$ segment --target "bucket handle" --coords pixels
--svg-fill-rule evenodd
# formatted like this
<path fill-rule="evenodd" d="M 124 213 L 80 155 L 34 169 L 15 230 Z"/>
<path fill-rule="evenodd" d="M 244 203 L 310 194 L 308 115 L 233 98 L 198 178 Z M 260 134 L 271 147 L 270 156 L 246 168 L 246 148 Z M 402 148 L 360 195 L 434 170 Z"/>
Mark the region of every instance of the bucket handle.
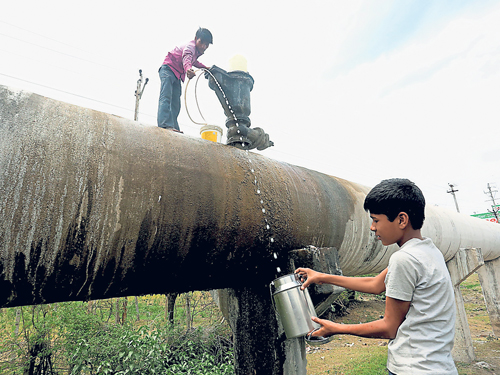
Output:
<path fill-rule="evenodd" d="M 316 346 L 325 344 L 331 341 L 334 335 L 328 336 L 329 337 L 319 336 L 312 336 L 312 334 L 316 332 L 321 328 L 317 328 L 307 334 L 305 338 L 306 343 L 310 345 Z"/>
<path fill-rule="evenodd" d="M 311 341 L 313 336 L 314 337 L 316 337 L 311 335 L 316 332 L 321 328 L 317 328 L 315 329 L 314 329 L 306 335 L 306 340 Z"/>

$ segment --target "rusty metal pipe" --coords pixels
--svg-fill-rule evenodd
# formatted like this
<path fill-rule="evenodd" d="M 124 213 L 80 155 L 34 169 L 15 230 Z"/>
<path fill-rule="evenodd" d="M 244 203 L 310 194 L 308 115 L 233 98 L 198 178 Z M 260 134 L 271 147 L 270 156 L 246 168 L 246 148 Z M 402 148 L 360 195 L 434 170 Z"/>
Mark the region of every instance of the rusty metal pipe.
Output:
<path fill-rule="evenodd" d="M 267 282 L 277 277 L 277 266 L 285 270 L 289 251 L 309 245 L 338 248 L 344 274 L 359 274 L 383 269 L 393 249 L 381 247 L 369 233 L 369 217 L 362 209 L 363 199 L 369 189 L 341 179 L 266 158 L 260 155 L 130 121 L 125 119 L 0 86 L 0 307 L 71 300 L 82 300 L 146 294 L 245 286 L 251 284 L 256 277 Z M 447 226 L 458 228 L 451 233 L 460 237 L 462 225 L 473 225 L 473 246 L 482 248 L 486 260 L 499 257 L 500 229 L 477 219 L 461 216 L 459 221 L 450 215 L 436 219 L 443 230 Z M 438 209 L 432 207 L 428 223 Z M 441 243 L 446 246 L 448 239 L 442 235 Z"/>

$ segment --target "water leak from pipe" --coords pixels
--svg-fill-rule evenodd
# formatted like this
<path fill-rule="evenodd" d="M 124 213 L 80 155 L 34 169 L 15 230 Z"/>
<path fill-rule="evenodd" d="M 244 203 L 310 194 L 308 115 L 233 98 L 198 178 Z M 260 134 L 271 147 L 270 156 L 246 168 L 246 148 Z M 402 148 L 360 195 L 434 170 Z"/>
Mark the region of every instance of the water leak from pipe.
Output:
<path fill-rule="evenodd" d="M 205 69 L 205 71 L 209 73 L 212 77 L 218 88 L 222 94 L 233 118 L 236 126 L 239 126 L 237 118 L 232 108 L 227 97 L 220 84 L 215 77 L 209 70 Z M 239 134 L 240 132 L 238 129 L 237 133 Z M 244 143 L 242 143 L 242 146 L 244 146 Z M 240 140 L 242 139 L 241 137 Z"/>
<path fill-rule="evenodd" d="M 221 86 L 213 74 L 208 70 L 206 70 L 212 77 L 218 88 L 222 94 L 233 118 L 237 127 L 239 126 L 238 121 L 226 95 Z M 250 171 L 254 176 L 254 183 L 257 187 L 256 192 L 257 196 L 261 194 L 261 190 L 258 183 L 257 176 L 255 173 L 255 169 L 251 166 Z M 263 217 L 266 223 L 265 229 L 270 231 L 271 227 L 267 219 L 267 217 Z M 249 151 L 245 150 L 248 161 L 250 165 L 252 165 L 252 161 L 249 155 Z M 275 241 L 273 237 L 269 237 L 269 241 L 268 246 L 271 247 Z M 275 261 L 278 259 L 278 254 L 270 249 L 270 250 Z M 243 137 L 240 137 L 241 144 L 244 149 L 245 146 L 245 142 L 243 142 Z M 264 215 L 266 214 L 266 210 L 263 206 L 261 210 Z M 281 267 L 276 268 L 277 273 L 281 273 Z M 264 205 L 264 200 L 260 198 L 260 202 L 262 206 Z M 237 135 L 241 133 L 238 128 Z M 269 216 L 269 211 L 267 213 Z"/>

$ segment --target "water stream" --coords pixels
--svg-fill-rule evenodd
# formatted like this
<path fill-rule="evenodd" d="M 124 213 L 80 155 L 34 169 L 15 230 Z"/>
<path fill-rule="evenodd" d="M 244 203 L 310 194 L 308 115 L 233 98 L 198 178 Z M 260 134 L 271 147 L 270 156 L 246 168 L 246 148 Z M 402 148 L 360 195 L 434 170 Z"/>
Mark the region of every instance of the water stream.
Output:
<path fill-rule="evenodd" d="M 264 215 L 265 229 L 270 232 L 269 237 L 268 236 L 269 241 L 267 246 L 275 261 L 278 259 L 278 254 L 271 249 L 275 241 L 272 235 L 271 226 L 268 221 L 269 213 L 265 208 L 263 199 L 261 197 L 260 202 L 262 206 L 261 210 Z M 230 104 L 228 99 L 221 86 L 213 74 L 208 70 L 204 70 L 210 74 L 223 96 L 224 99 L 229 109 L 237 127 L 239 126 L 237 118 Z M 261 191 L 260 184 L 258 180 L 248 150 L 245 151 L 249 165 L 250 172 L 254 175 L 254 183 L 257 195 L 261 195 Z M 242 147 L 246 147 L 242 137 L 239 138 L 242 142 Z M 280 267 L 276 268 L 277 273 L 281 273 Z M 240 134 L 240 130 L 237 130 L 237 133 Z"/>
<path fill-rule="evenodd" d="M 213 74 L 208 70 L 204 69 L 204 71 L 209 73 L 213 79 L 216 84 L 218 88 L 222 94 L 227 106 L 230 111 L 233 118 L 235 122 L 236 127 L 240 126 L 239 125 L 238 120 L 232 108 L 226 95 L 221 86 Z M 240 137 L 241 144 L 243 148 L 244 148 L 246 144 L 243 140 L 243 137 Z M 240 134 L 240 130 L 238 128 L 237 133 Z"/>

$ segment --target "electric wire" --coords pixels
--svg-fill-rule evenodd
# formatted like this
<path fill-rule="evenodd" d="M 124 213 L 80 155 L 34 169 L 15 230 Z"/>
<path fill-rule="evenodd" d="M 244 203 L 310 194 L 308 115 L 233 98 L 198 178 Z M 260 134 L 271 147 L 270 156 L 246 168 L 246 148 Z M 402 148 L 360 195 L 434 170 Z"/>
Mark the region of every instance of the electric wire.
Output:
<path fill-rule="evenodd" d="M 123 73 L 130 74 L 130 71 L 126 71 L 119 69 L 115 66 L 111 66 L 67 53 L 32 42 L 0 32 L 0 35 L 40 48 L 76 59 L 85 62 L 101 66 Z M 67 94 L 114 107 L 126 110 L 129 112 L 134 112 L 134 111 L 120 106 L 93 99 L 66 91 L 27 80 L 5 74 L 1 74 L 4 76 L 21 81 Z M 86 53 L 91 55 L 91 52 L 61 41 L 27 29 L 2 20 L 0 22 L 7 25 L 30 33 L 63 45 Z M 82 74 L 73 70 L 53 64 L 53 63 L 26 56 L 10 51 L 2 50 L 5 52 L 33 61 L 37 61 L 59 69 L 63 69 L 67 71 L 81 76 Z M 138 113 L 152 118 L 156 118 L 156 116 L 140 112 Z M 87 75 L 87 77 L 92 79 L 94 78 Z"/>
<path fill-rule="evenodd" d="M 0 32 L 0 35 L 18 41 L 44 49 L 53 52 L 69 57 L 89 63 L 93 64 L 123 73 L 129 74 L 129 72 L 125 71 L 114 66 L 107 65 L 99 62 L 87 59 L 64 52 L 32 42 L 13 36 Z M 3 21 L 0 21 L 1 22 L 18 28 L 34 34 L 56 42 L 72 48 L 77 49 L 81 51 L 86 53 L 90 53 L 90 52 L 83 50 L 66 43 L 57 40 L 43 35 L 8 23 Z"/>
<path fill-rule="evenodd" d="M 87 53 L 92 53 L 90 52 L 85 50 L 67 43 L 60 41 L 42 34 L 29 30 L 2 20 L 0 20 L 0 23 L 4 23 L 5 24 L 16 28 L 33 34 L 47 39 L 53 41 L 67 46 L 81 51 Z"/>
<path fill-rule="evenodd" d="M 47 47 L 18 38 L 0 32 L 0 35 L 19 41 L 44 49 L 66 56 L 83 61 L 105 67 L 109 69 L 112 69 L 119 70 L 101 63 L 86 59 L 63 52 L 57 50 L 52 48 Z M 127 73 L 128 74 L 130 72 L 126 72 L 122 71 L 123 73 Z"/>
<path fill-rule="evenodd" d="M 74 55 L 51 48 L 13 36 L 0 32 L 0 35 L 40 48 L 79 60 L 84 62 L 106 67 L 106 68 L 118 71 L 122 73 L 131 74 L 129 73 L 115 67 L 111 66 L 87 59 L 82 58 Z M 129 112 L 134 112 L 134 111 L 117 105 L 89 98 L 85 96 L 59 89 L 10 75 L 4 73 L 0 73 L 2 75 L 13 79 L 49 89 L 70 95 L 113 107 L 125 110 Z M 18 53 L 1 49 L 2 51 L 31 61 L 35 61 L 60 69 L 82 76 L 82 73 L 45 61 L 32 57 L 28 57 Z M 36 32 L 26 29 L 2 20 L 0 22 L 10 26 L 33 34 L 61 44 L 87 53 L 91 53 L 82 49 Z M 156 117 L 151 115 L 138 112 L 141 114 L 150 117 Z M 85 75 L 91 79 L 95 78 L 88 75 Z"/>
<path fill-rule="evenodd" d="M 70 95 L 88 100 L 102 104 L 125 110 L 129 112 L 134 112 L 133 110 L 123 107 L 109 103 L 98 100 L 83 96 L 84 95 L 75 94 L 68 91 L 63 90 L 54 88 L 49 86 L 23 79 L 9 75 L 8 74 L 0 73 L 0 75 L 13 79 L 14 79 L 28 83 L 38 86 L 50 89 L 56 91 L 64 93 Z"/>
<path fill-rule="evenodd" d="M 32 61 L 35 61 L 55 68 L 64 70 L 71 73 L 76 74 L 80 77 L 84 76 L 92 79 L 96 78 L 81 72 L 76 72 L 75 70 L 69 69 L 67 67 L 54 64 L 50 62 L 45 61 L 33 57 L 29 57 L 15 52 L 9 51 L 2 49 L 0 49 L 0 51 Z"/>

